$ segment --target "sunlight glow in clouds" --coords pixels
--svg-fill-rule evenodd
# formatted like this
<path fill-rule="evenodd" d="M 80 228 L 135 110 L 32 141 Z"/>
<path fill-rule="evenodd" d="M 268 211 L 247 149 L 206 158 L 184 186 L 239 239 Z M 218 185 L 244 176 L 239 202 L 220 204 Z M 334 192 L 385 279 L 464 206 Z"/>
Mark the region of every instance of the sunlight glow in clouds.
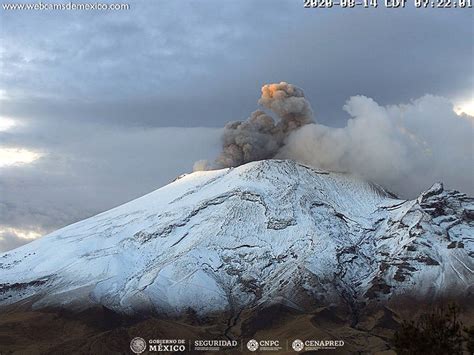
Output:
<path fill-rule="evenodd" d="M 38 238 L 43 235 L 42 234 L 36 231 L 32 230 L 23 229 L 7 227 L 0 227 L 0 236 L 1 236 L 5 234 L 13 234 L 20 238 L 30 241 Z"/>
<path fill-rule="evenodd" d="M 455 105 L 454 110 L 456 113 L 456 114 L 460 115 L 463 113 L 467 114 L 471 116 L 474 116 L 474 99 L 472 99 L 472 100 L 459 103 Z"/>
<path fill-rule="evenodd" d="M 12 119 L 4 117 L 0 117 L 0 132 L 7 131 L 13 127 L 17 125 L 17 123 Z"/>
<path fill-rule="evenodd" d="M 17 228 L 5 225 L 0 225 L 0 252 L 13 249 L 19 247 L 32 241 L 42 236 L 45 233 L 41 233 L 40 234 L 41 230 L 33 229 Z"/>
<path fill-rule="evenodd" d="M 36 160 L 42 156 L 42 154 L 25 149 L 19 148 L 0 148 L 0 168 L 8 166 L 26 164 L 31 163 Z"/>

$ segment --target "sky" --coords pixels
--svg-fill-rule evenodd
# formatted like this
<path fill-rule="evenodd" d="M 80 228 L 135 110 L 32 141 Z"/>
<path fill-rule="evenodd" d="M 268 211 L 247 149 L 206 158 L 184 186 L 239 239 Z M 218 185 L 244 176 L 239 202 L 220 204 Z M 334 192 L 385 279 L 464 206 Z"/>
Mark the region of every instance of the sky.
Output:
<path fill-rule="evenodd" d="M 474 114 L 473 18 L 471 9 L 416 9 L 410 4 L 404 9 L 304 9 L 300 0 L 261 0 L 219 1 L 215 0 L 149 1 L 130 1 L 130 11 L 7 11 L 0 8 L 0 252 L 8 250 L 62 227 L 133 199 L 169 183 L 178 175 L 191 171 L 195 160 L 213 158 L 218 153 L 222 128 L 228 121 L 245 119 L 256 108 L 262 84 L 286 81 L 302 87 L 318 122 L 332 127 L 344 127 L 350 117 L 342 108 L 351 95 L 366 95 L 381 105 L 407 104 L 428 94 L 444 97 L 453 103 L 453 108 Z"/>

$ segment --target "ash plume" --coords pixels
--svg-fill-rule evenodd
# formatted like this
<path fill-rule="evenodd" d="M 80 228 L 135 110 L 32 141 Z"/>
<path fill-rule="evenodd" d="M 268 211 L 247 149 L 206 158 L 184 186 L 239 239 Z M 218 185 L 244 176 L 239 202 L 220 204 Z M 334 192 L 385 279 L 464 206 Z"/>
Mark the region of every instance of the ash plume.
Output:
<path fill-rule="evenodd" d="M 222 138 L 222 151 L 212 166 L 216 168 L 234 167 L 252 161 L 272 158 L 276 155 L 290 133 L 304 125 L 312 123 L 312 111 L 309 102 L 305 99 L 303 90 L 291 84 L 283 82 L 277 84 L 270 84 L 262 86 L 262 94 L 258 103 L 275 114 L 279 118 L 276 122 L 271 116 L 261 110 L 254 111 L 247 120 L 231 122 L 225 126 Z M 199 161 L 194 165 L 194 170 L 208 170 L 209 164 L 205 161 Z"/>
<path fill-rule="evenodd" d="M 312 110 L 301 89 L 293 85 L 283 82 L 263 86 L 259 104 L 276 115 L 277 121 L 264 111 L 258 109 L 245 121 L 230 122 L 225 126 L 222 138 L 222 151 L 214 163 L 200 161 L 195 164 L 195 171 L 237 166 L 251 161 L 274 158 L 281 159 L 292 159 L 316 168 L 336 172 L 347 172 L 359 175 L 378 184 L 402 197 L 412 198 L 438 181 L 442 181 L 450 188 L 458 189 L 469 194 L 474 194 L 474 116 L 455 114 L 452 102 L 443 97 L 426 95 L 407 104 L 384 106 L 365 96 L 350 97 L 343 108 L 350 116 L 345 127 L 335 128 L 316 123 L 312 120 Z"/>

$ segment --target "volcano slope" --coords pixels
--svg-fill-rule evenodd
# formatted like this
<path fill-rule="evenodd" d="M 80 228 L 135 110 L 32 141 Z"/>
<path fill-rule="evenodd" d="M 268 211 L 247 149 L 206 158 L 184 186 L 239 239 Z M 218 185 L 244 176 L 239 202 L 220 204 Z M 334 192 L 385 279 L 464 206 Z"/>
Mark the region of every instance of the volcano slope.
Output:
<path fill-rule="evenodd" d="M 277 335 L 283 337 L 320 337 L 345 340 L 348 350 L 370 349 L 385 350 L 390 348 L 388 340 L 401 320 L 435 304 L 453 300 L 462 306 L 467 323 L 472 319 L 471 297 L 474 283 L 474 199 L 456 191 L 445 191 L 439 182 L 413 200 L 400 200 L 378 186 L 351 175 L 321 171 L 287 160 L 264 160 L 233 168 L 184 175 L 170 184 L 131 202 L 59 230 L 24 246 L 0 255 L 0 309 L 6 315 L 0 325 L 0 338 L 10 344 L 8 350 L 24 349 L 11 327 L 17 319 L 40 317 L 34 324 L 38 325 L 52 314 L 56 320 L 81 331 L 67 341 L 90 350 L 91 343 L 83 343 L 81 332 L 104 333 L 122 331 L 130 334 L 131 328 L 157 321 L 153 329 L 159 333 L 173 329 L 178 333 L 230 338 Z M 90 323 L 90 319 L 102 320 Z"/>

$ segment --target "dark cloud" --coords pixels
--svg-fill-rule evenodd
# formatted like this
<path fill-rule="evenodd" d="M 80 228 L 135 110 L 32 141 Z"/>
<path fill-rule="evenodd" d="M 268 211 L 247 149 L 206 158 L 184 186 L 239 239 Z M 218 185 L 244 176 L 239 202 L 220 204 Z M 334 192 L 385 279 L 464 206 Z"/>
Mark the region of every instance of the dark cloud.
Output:
<path fill-rule="evenodd" d="M 336 9 L 327 10 L 308 10 L 293 1 L 244 1 L 224 3 L 218 1 L 146 2 L 132 3 L 132 10 L 104 14 L 100 12 L 76 13 L 2 13 L 2 85 L 15 100 L 3 105 L 0 114 L 63 118 L 69 107 L 81 118 L 121 124 L 127 123 L 151 126 L 189 126 L 194 119 L 199 126 L 220 126 L 230 119 L 242 119 L 253 106 L 253 98 L 263 83 L 286 81 L 305 88 L 309 99 L 318 109 L 316 114 L 322 122 L 343 125 L 339 113 L 340 103 L 351 95 L 362 94 L 372 97 L 382 104 L 399 103 L 428 93 L 453 98 L 468 95 L 473 85 L 472 48 L 465 40 L 474 36 L 470 13 L 464 9 L 444 11 L 428 9 L 353 9 L 349 12 Z M 235 117 L 224 117 L 222 113 L 232 111 Z M 179 105 L 183 96 L 190 105 Z M 248 93 L 236 96 L 235 92 Z"/>

